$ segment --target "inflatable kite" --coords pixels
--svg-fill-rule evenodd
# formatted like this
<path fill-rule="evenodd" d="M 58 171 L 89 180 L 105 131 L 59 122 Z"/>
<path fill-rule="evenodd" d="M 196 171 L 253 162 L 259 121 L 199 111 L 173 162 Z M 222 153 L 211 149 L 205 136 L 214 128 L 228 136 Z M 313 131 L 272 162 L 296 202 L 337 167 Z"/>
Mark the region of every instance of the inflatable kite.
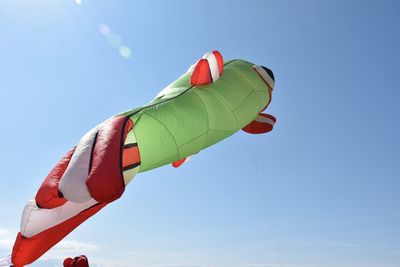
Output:
<path fill-rule="evenodd" d="M 144 172 L 168 164 L 178 167 L 194 154 L 230 136 L 241 129 L 248 133 L 259 134 L 271 131 L 276 120 L 273 116 L 263 113 L 270 103 L 275 81 L 273 73 L 270 69 L 242 60 L 223 61 L 221 54 L 217 50 L 206 54 L 182 76 L 159 93 L 153 101 L 146 105 L 117 115 L 96 126 L 82 137 L 77 146 L 71 149 L 48 174 L 33 200 L 29 201 L 23 211 L 20 231 L 17 236 L 11 256 L 11 262 L 16 267 L 22 267 L 36 260 L 83 222 L 107 205 L 121 197 L 126 186 L 138 172 Z"/>

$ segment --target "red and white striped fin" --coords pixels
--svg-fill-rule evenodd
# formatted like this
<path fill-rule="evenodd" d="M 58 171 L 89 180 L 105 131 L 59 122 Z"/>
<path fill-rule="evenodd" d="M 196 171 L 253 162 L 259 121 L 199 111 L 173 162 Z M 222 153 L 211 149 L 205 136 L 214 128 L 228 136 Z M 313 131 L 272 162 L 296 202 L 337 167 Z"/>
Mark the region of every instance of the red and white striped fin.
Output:
<path fill-rule="evenodd" d="M 275 84 L 275 80 L 273 72 L 269 69 L 263 66 L 255 65 L 254 64 L 253 68 L 259 75 L 268 86 L 272 92 L 273 88 L 274 89 Z"/>
<path fill-rule="evenodd" d="M 276 121 L 275 117 L 269 114 L 260 113 L 254 121 L 253 121 L 242 129 L 244 131 L 251 134 L 260 134 L 269 132 L 272 130 L 274 125 Z"/>
<path fill-rule="evenodd" d="M 25 225 L 21 223 L 21 230 L 18 234 L 15 242 L 13 248 L 11 260 L 14 266 L 18 267 L 27 265 L 33 262 L 43 255 L 47 251 L 61 240 L 73 230 L 86 220 L 95 214 L 107 204 L 96 203 L 93 199 L 86 203 L 73 203 L 68 201 L 67 203 L 59 207 L 52 209 L 41 209 L 37 207 L 34 200 L 27 203 L 27 205 L 24 211 L 23 218 L 23 222 L 32 218 L 32 216 L 38 216 L 43 221 L 48 222 L 45 227 L 33 227 L 29 229 L 25 229 Z M 77 211 L 71 212 L 71 206 L 75 206 L 76 210 Z M 55 218 L 57 222 L 52 221 Z"/>
<path fill-rule="evenodd" d="M 223 58 L 220 52 L 215 50 L 210 53 L 206 53 L 196 64 L 189 69 L 189 71 L 192 71 L 191 80 L 191 85 L 206 85 L 211 83 L 219 79 L 223 72 Z"/>
<path fill-rule="evenodd" d="M 173 167 L 176 168 L 180 167 L 180 166 L 191 159 L 193 155 L 187 157 L 174 162 L 172 164 Z"/>

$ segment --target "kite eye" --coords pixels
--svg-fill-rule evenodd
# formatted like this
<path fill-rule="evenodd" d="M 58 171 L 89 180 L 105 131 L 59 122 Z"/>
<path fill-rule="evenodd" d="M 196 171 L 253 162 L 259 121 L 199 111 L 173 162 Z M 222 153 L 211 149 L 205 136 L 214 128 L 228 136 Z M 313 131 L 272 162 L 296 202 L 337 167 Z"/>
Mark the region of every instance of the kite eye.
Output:
<path fill-rule="evenodd" d="M 259 75 L 268 86 L 272 92 L 273 88 L 274 90 L 275 80 L 274 75 L 272 71 L 268 68 L 263 66 L 254 65 L 253 68 Z"/>

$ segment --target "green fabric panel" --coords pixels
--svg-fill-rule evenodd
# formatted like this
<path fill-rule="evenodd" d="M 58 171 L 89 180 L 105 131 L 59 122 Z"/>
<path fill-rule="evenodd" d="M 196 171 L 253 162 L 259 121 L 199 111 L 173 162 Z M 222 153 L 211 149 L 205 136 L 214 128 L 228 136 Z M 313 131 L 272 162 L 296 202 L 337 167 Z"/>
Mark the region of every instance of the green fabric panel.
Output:
<path fill-rule="evenodd" d="M 207 140 L 208 133 L 204 133 L 204 134 L 197 136 L 197 138 L 193 139 L 189 142 L 180 146 L 179 148 L 179 152 L 181 156 L 181 158 L 184 158 L 197 153 L 201 150 L 208 146 L 208 138 Z"/>
<path fill-rule="evenodd" d="M 210 146 L 232 135 L 238 131 L 239 130 L 229 131 L 224 131 L 210 130 L 208 133 L 208 146 Z"/>
<path fill-rule="evenodd" d="M 212 92 L 217 95 L 221 98 L 225 100 L 225 101 L 229 106 L 231 110 L 236 109 L 241 103 L 246 96 L 250 94 L 253 90 L 249 85 L 246 81 L 237 76 L 235 71 L 229 68 L 225 70 L 221 78 L 212 84 Z"/>
<path fill-rule="evenodd" d="M 133 130 L 130 130 L 128 133 L 124 144 L 129 144 L 136 143 L 136 138 Z"/>
<path fill-rule="evenodd" d="M 176 160 L 178 157 L 177 147 L 174 139 L 166 128 L 159 121 L 148 115 L 142 113 L 134 128 L 134 132 L 138 142 L 138 147 L 140 152 L 141 162 L 141 166 L 140 171 L 143 171 L 151 169 L 155 167 L 164 165 Z"/>
<path fill-rule="evenodd" d="M 212 93 L 213 90 L 210 88 L 199 88 L 193 91 L 201 100 L 207 112 L 208 116 L 208 125 L 209 129 L 227 131 L 237 131 L 238 127 L 235 115 L 226 102 L 221 98 Z"/>
<path fill-rule="evenodd" d="M 178 147 L 203 134 L 208 131 L 208 116 L 203 104 L 193 91 L 189 91 L 172 101 L 165 102 L 153 108 L 148 109 L 145 113 L 155 118 L 166 127 L 174 138 Z"/>
<path fill-rule="evenodd" d="M 151 104 L 157 104 L 163 102 L 168 99 L 173 98 L 183 93 L 193 86 L 190 83 L 190 73 L 186 73 L 183 75 L 175 81 L 170 84 L 160 92 L 158 97 L 149 103 Z"/>
<path fill-rule="evenodd" d="M 191 74 L 187 73 L 164 89 L 159 97 L 146 106 L 124 113 L 134 121 L 134 129 L 140 152 L 142 165 L 140 171 L 146 171 L 164 165 L 193 154 L 226 138 L 242 128 L 252 121 L 265 106 L 269 100 L 269 94 L 267 86 L 252 68 L 253 64 L 242 60 L 225 62 L 224 72 L 220 79 L 208 85 L 198 86 L 191 86 L 189 80 Z"/>
<path fill-rule="evenodd" d="M 256 94 L 258 99 L 260 103 L 260 109 L 263 109 L 266 105 L 268 103 L 270 96 L 268 92 L 268 94 L 264 93 L 266 92 L 256 91 Z"/>
<path fill-rule="evenodd" d="M 257 105 L 258 101 L 257 93 L 253 91 L 234 112 L 238 121 L 239 125 L 243 125 L 242 128 L 248 124 L 256 118 L 260 110 L 259 106 Z"/>

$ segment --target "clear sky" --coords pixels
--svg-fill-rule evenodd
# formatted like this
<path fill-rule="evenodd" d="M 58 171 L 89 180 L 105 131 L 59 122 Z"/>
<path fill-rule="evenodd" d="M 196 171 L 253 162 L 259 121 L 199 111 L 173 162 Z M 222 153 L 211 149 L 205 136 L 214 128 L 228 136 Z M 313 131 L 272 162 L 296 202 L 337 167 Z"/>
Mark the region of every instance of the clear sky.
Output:
<path fill-rule="evenodd" d="M 121 199 L 110 205 L 80 227 L 34 266 L 59 266 L 64 256 L 88 255 L 94 266 L 111 267 L 375 267 L 400 267 L 400 99 L 400 5 L 398 1 L 243 1 L 236 0 L 182 1 L 62 0 L 23 1 L 1 0 L 0 5 L 0 191 L 0 257 L 8 254 L 19 225 L 21 212 L 26 202 L 33 196 L 50 169 L 89 129 L 114 114 L 147 103 L 163 88 L 178 77 L 205 52 L 218 48 L 225 58 L 242 58 L 271 68 L 275 72 L 276 86 L 268 112 L 276 116 L 278 121 L 272 133 L 257 136 L 240 132 L 199 154 L 178 170 L 168 166 L 137 175 Z M 98 30 L 102 23 L 103 34 L 107 27 L 114 34 L 110 41 Z M 122 55 L 117 50 L 125 44 Z"/>

